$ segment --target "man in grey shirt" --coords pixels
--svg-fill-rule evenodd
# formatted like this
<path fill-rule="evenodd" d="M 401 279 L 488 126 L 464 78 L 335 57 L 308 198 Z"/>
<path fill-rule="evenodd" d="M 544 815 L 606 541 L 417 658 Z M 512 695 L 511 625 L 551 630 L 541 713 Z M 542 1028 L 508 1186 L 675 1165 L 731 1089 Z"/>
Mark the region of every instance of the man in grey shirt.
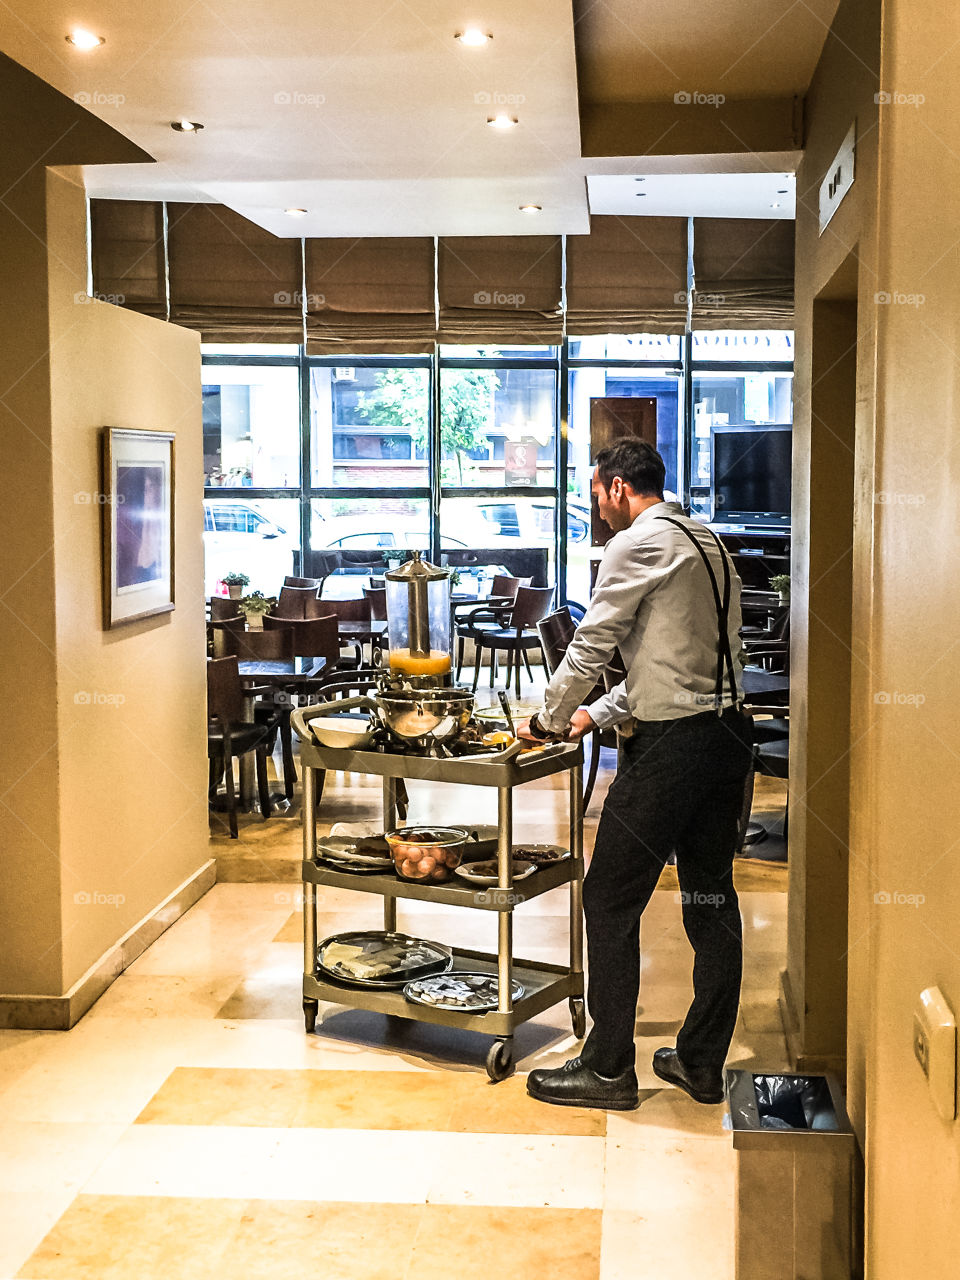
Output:
<path fill-rule="evenodd" d="M 679 504 L 663 500 L 664 464 L 656 449 L 626 438 L 599 453 L 592 486 L 602 517 L 616 534 L 607 545 L 589 607 L 545 693 L 545 707 L 517 730 L 522 736 L 578 738 L 598 727 L 617 725 L 624 729 L 618 770 L 604 804 L 584 893 L 589 969 L 588 1007 L 594 1024 L 581 1053 L 559 1069 L 531 1071 L 527 1090 L 542 1102 L 629 1110 L 638 1104 L 634 1033 L 640 969 L 639 920 L 671 852 L 676 853 L 684 926 L 695 952 L 694 999 L 674 1047 L 657 1050 L 653 1071 L 703 1103 L 723 1099 L 722 1069 L 737 1018 L 742 964 L 741 920 L 731 872 L 751 750 L 751 721 L 740 709 L 740 581 L 713 532 L 683 515 Z M 619 651 L 627 678 L 589 707 L 580 705 Z"/>

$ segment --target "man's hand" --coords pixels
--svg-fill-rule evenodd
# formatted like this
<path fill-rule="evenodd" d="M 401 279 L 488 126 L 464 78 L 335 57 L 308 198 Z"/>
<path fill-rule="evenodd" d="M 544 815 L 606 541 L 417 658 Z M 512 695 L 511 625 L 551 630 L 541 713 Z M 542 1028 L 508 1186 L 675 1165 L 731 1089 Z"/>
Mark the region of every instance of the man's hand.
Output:
<path fill-rule="evenodd" d="M 529 718 L 518 722 L 515 725 L 517 738 L 526 741 L 537 743 L 541 743 L 543 740 L 534 736 L 529 729 Z"/>
<path fill-rule="evenodd" d="M 567 741 L 576 741 L 598 728 L 587 708 L 581 707 L 576 710 L 571 718 L 570 725 L 565 736 Z"/>

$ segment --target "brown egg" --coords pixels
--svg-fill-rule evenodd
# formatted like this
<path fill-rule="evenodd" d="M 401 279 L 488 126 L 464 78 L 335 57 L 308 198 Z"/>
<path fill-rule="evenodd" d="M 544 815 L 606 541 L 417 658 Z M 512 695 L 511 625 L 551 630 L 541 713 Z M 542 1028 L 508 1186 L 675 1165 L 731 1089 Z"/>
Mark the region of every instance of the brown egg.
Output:
<path fill-rule="evenodd" d="M 426 875 L 432 872 L 437 864 L 437 859 L 434 855 L 424 854 L 416 865 L 421 874 Z"/>

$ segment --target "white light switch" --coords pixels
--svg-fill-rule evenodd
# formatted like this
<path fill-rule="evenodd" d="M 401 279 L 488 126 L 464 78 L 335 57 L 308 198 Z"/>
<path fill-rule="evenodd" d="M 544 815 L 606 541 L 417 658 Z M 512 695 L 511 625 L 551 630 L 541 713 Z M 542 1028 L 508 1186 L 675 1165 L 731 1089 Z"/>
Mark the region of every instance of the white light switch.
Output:
<path fill-rule="evenodd" d="M 913 1038 L 915 1055 L 927 1079 L 934 1103 L 940 1115 L 948 1121 L 956 1118 L 957 1049 L 957 1026 L 955 1017 L 943 994 L 938 987 L 930 987 L 921 992 L 919 1005 L 914 1015 Z"/>

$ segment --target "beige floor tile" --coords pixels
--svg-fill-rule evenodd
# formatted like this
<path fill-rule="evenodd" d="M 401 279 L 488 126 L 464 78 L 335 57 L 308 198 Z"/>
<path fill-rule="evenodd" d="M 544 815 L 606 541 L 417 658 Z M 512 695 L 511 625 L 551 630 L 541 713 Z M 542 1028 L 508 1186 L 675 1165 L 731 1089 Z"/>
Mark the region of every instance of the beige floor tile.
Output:
<path fill-rule="evenodd" d="M 630 1141 L 620 1144 L 611 1136 L 606 1145 L 604 1209 L 644 1213 L 645 1217 L 652 1218 L 659 1214 L 684 1214 L 688 1223 L 697 1223 L 697 1230 L 709 1232 L 728 1215 L 732 1215 L 736 1168 L 732 1140 L 717 1141 L 676 1133 L 650 1137 L 647 1142 Z"/>
<path fill-rule="evenodd" d="M 607 1210 L 603 1212 L 600 1280 L 734 1280 L 735 1262 L 732 1224 L 727 1223 L 725 1209 L 693 1222 L 683 1212 L 661 1211 L 650 1214 L 643 1211 Z"/>
<path fill-rule="evenodd" d="M 71 1187 L 58 1190 L 49 1189 L 35 1192 L 5 1190 L 0 1197 L 0 1276 L 5 1280 L 12 1280 L 75 1200 L 76 1190 Z"/>
<path fill-rule="evenodd" d="M 588 1210 L 539 1209 L 535 1212 L 512 1208 L 486 1209 L 431 1205 L 425 1210 L 407 1276 L 411 1280 L 491 1280 L 530 1280 L 534 1277 L 548 1277 L 552 1280 L 595 1280 L 599 1273 L 601 1220 L 599 1212 Z"/>
<path fill-rule="evenodd" d="M 374 1129 L 463 1133 L 555 1134 L 603 1137 L 606 1118 L 604 1112 L 543 1106 L 527 1096 L 523 1077 L 516 1076 L 495 1086 L 473 1074 L 433 1072 L 294 1070 L 179 1068 L 171 1075 L 137 1119 L 138 1124 Z"/>
<path fill-rule="evenodd" d="M 123 1135 L 127 1125 L 34 1122 L 5 1119 L 2 1128 L 2 1142 L 0 1146 L 0 1197 L 14 1191 L 36 1195 L 76 1192 Z"/>
<path fill-rule="evenodd" d="M 131 1126 L 84 1186 L 85 1193 L 107 1195 L 323 1200 L 409 1204 L 432 1202 L 600 1208 L 603 1200 L 603 1140 L 587 1137 L 353 1130 L 143 1125 Z"/>

